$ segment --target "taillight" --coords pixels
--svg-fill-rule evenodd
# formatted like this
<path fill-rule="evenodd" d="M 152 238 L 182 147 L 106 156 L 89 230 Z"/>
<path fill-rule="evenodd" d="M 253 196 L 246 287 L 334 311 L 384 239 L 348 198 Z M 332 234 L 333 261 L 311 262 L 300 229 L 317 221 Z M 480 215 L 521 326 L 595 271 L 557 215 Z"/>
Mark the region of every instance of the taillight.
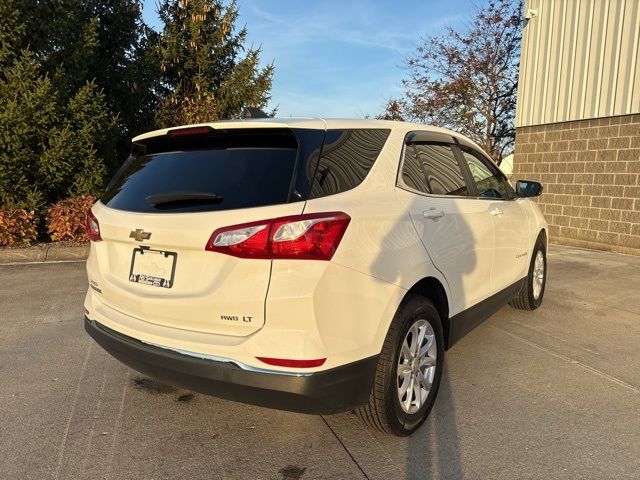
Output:
<path fill-rule="evenodd" d="M 264 357 L 255 357 L 259 360 L 267 364 L 275 366 L 287 367 L 292 368 L 309 368 L 321 366 L 326 362 L 326 358 L 318 359 L 303 360 L 293 359 L 284 359 Z"/>
<path fill-rule="evenodd" d="M 101 237 L 99 223 L 97 219 L 89 209 L 87 214 L 85 223 L 87 236 L 91 241 L 99 241 L 103 239 Z"/>
<path fill-rule="evenodd" d="M 264 222 L 256 222 L 221 228 L 213 232 L 206 246 L 206 250 L 222 253 L 242 258 L 258 258 L 267 259 L 271 258 L 268 245 L 270 226 L 269 220 Z"/>
<path fill-rule="evenodd" d="M 275 220 L 272 227 L 271 244 L 273 258 L 290 258 L 324 260 L 330 260 L 335 252 L 343 236 L 350 221 L 350 216 L 340 212 L 333 212 L 287 217 Z"/>
<path fill-rule="evenodd" d="M 290 216 L 221 228 L 213 232 L 206 246 L 206 250 L 227 254 L 242 258 L 288 259 L 330 260 L 335 252 L 343 236 L 350 221 L 350 217 L 346 214 L 341 212 L 328 212 Z"/>

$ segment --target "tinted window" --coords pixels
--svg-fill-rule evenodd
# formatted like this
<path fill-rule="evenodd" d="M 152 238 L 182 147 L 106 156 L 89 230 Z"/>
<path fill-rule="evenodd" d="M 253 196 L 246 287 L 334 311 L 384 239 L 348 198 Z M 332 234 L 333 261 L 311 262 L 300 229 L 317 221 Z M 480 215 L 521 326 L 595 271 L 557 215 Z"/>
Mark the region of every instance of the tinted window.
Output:
<path fill-rule="evenodd" d="M 426 181 L 426 176 L 422 165 L 418 160 L 415 145 L 411 144 L 405 146 L 403 166 L 402 169 L 402 179 L 404 184 L 410 188 L 423 193 L 429 193 L 429 188 Z"/>
<path fill-rule="evenodd" d="M 508 183 L 498 169 L 492 165 L 478 153 L 466 147 L 462 147 L 463 155 L 468 166 L 480 197 L 489 198 L 497 198 L 508 199 L 512 197 L 512 190 Z"/>
<path fill-rule="evenodd" d="M 459 164 L 456 158 L 451 145 L 439 144 L 415 144 L 417 160 L 422 167 L 425 173 L 429 193 L 437 195 L 446 195 L 463 196 L 468 195 L 468 190 Z"/>
<path fill-rule="evenodd" d="M 277 131 L 253 135 L 240 132 L 216 134 L 207 140 L 199 139 L 197 149 L 189 150 L 187 144 L 181 145 L 181 150 L 163 151 L 157 146 L 137 145 L 139 152 L 130 158 L 109 186 L 102 201 L 111 208 L 140 212 L 191 212 L 225 210 L 285 203 L 289 200 L 289 193 L 298 149 L 295 135 L 290 131 Z M 162 203 L 151 200 L 163 197 L 173 199 Z"/>
<path fill-rule="evenodd" d="M 298 166 L 296 172 L 295 186 L 292 192 L 291 199 L 293 201 L 309 198 L 314 173 L 317 165 L 325 134 L 325 130 L 305 129 L 291 129 L 296 134 L 298 141 Z"/>
<path fill-rule="evenodd" d="M 328 130 L 325 139 L 321 155 L 316 168 L 314 180 L 309 198 L 317 198 L 342 192 L 354 188 L 362 182 L 370 170 L 381 151 L 391 130 L 375 129 L 358 129 L 356 130 Z M 313 168 L 312 164 L 308 162 L 308 168 Z"/>

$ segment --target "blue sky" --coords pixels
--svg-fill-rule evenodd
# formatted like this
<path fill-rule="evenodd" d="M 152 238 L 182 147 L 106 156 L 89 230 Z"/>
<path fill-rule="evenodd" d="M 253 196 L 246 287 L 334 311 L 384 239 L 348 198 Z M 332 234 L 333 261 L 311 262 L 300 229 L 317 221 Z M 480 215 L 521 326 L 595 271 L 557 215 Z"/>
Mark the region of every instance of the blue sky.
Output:
<path fill-rule="evenodd" d="M 414 0 L 410 1 L 354 0 L 293 1 L 289 0 L 239 0 L 240 25 L 246 24 L 248 32 L 248 45 L 262 46 L 261 60 L 264 64 L 274 61 L 275 69 L 270 107 L 278 107 L 278 117 L 296 116 L 360 118 L 367 114 L 373 116 L 382 111 L 387 99 L 400 94 L 404 59 L 413 52 L 421 37 L 441 32 L 446 25 L 462 29 L 473 8 L 472 0 Z M 143 13 L 145 20 L 154 28 L 159 29 L 155 0 L 145 0 Z"/>

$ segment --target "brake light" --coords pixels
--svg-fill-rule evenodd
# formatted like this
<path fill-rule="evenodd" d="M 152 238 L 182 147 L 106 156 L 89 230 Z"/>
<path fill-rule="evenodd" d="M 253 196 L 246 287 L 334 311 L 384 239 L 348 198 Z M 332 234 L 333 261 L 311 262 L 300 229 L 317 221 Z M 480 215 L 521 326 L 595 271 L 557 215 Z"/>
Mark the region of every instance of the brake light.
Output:
<path fill-rule="evenodd" d="M 287 367 L 292 368 L 309 368 L 321 366 L 326 362 L 326 358 L 319 359 L 303 360 L 289 359 L 285 359 L 262 357 L 255 357 L 259 360 L 267 364 L 275 366 Z"/>
<path fill-rule="evenodd" d="M 332 258 L 343 236 L 350 221 L 350 217 L 342 212 L 328 212 L 324 213 L 305 214 L 279 218 L 221 228 L 213 232 L 206 246 L 206 250 L 230 255 L 242 258 L 327 260 Z"/>
<path fill-rule="evenodd" d="M 87 214 L 85 224 L 87 237 L 92 241 L 101 241 L 102 239 L 101 237 L 99 223 L 97 219 L 94 215 L 90 209 Z"/>
<path fill-rule="evenodd" d="M 206 126 L 201 126 L 197 127 L 190 127 L 174 129 L 168 131 L 167 133 L 169 137 L 176 138 L 190 136 L 198 136 L 211 134 L 210 133 L 214 130 L 210 127 Z"/>

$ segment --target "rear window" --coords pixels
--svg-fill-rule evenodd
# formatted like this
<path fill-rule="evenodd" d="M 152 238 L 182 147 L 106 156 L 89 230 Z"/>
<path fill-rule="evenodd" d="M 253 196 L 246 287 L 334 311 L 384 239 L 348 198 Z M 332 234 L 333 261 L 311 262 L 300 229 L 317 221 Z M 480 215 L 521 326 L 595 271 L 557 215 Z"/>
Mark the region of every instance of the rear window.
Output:
<path fill-rule="evenodd" d="M 389 129 L 352 129 L 350 130 L 328 130 L 317 167 L 309 198 L 316 198 L 336 194 L 356 187 L 363 181 L 378 157 L 390 133 Z"/>
<path fill-rule="evenodd" d="M 110 208 L 138 212 L 161 213 L 217 211 L 288 203 L 298 148 L 296 137 L 289 129 L 260 129 L 263 131 L 223 131 L 193 140 L 183 139 L 173 141 L 166 137 L 153 139 L 146 143 L 136 144 L 133 155 L 126 161 L 107 188 L 102 200 Z"/>

